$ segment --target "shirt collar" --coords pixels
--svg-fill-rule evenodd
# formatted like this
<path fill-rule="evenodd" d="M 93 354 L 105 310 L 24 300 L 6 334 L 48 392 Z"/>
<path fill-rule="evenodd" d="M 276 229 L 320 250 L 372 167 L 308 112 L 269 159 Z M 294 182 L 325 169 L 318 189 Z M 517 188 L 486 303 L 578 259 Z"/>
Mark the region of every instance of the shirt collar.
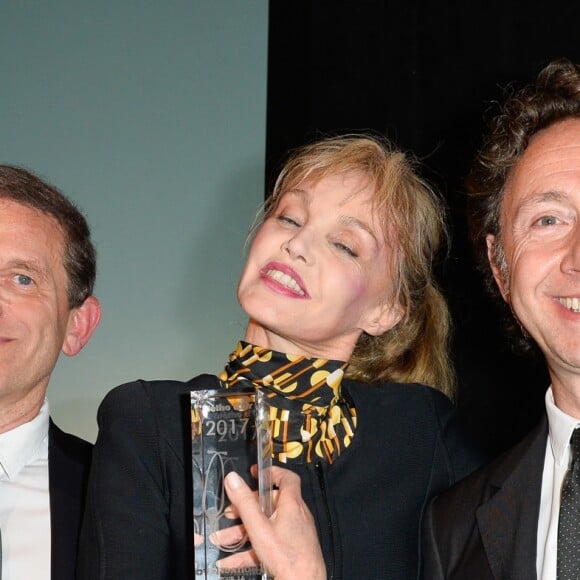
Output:
<path fill-rule="evenodd" d="M 570 439 L 575 428 L 580 426 L 579 420 L 566 414 L 556 406 L 551 386 L 547 391 L 545 397 L 545 403 L 549 425 L 549 437 L 553 455 L 555 460 L 558 464 L 567 466 L 567 462 L 569 458 L 569 447 Z"/>
<path fill-rule="evenodd" d="M 46 398 L 38 414 L 34 419 L 0 435 L 0 480 L 7 479 L 11 480 L 15 478 L 23 467 L 38 459 L 48 459 L 49 402 Z"/>

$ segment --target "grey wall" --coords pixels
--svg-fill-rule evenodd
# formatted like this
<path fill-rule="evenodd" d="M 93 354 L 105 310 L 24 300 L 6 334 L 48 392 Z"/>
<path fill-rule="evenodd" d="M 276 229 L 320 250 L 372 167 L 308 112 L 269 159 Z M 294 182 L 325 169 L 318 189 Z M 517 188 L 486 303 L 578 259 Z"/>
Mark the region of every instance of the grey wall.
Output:
<path fill-rule="evenodd" d="M 198 373 L 218 371 L 243 331 L 245 319 L 235 300 L 235 286 L 243 260 L 243 241 L 263 195 L 266 93 L 267 0 L 113 1 L 53 0 L 49 2 L 0 0 L 0 163 L 22 164 L 58 186 L 80 206 L 90 221 L 99 256 L 97 295 L 103 304 L 102 324 L 83 352 L 75 358 L 61 357 L 49 389 L 52 415 L 62 427 L 94 441 L 96 433 L 95 413 L 100 399 L 115 385 L 138 377 L 186 379 Z"/>

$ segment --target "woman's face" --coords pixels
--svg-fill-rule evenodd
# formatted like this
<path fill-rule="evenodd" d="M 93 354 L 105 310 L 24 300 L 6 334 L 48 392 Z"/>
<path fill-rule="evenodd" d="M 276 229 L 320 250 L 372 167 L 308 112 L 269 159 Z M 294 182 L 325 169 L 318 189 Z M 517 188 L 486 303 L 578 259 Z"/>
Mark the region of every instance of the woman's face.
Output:
<path fill-rule="evenodd" d="M 238 289 L 238 300 L 250 319 L 245 338 L 249 342 L 287 353 L 348 361 L 362 331 L 379 336 L 396 324 L 402 315 L 402 308 L 391 303 L 393 286 L 390 271 L 392 249 L 386 246 L 385 237 L 377 219 L 372 214 L 372 188 L 365 186 L 360 173 L 349 173 L 326 176 L 317 182 L 306 182 L 282 195 L 276 208 L 260 227 L 252 243 Z"/>

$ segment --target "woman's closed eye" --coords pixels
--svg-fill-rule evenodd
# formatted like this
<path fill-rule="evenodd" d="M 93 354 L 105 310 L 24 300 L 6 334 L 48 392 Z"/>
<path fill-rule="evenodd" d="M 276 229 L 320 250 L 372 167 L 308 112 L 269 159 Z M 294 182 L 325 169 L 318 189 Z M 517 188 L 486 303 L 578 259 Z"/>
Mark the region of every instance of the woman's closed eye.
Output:
<path fill-rule="evenodd" d="M 277 220 L 281 223 L 286 224 L 295 227 L 300 227 L 301 225 L 297 220 L 293 218 L 286 215 L 278 215 Z"/>
<path fill-rule="evenodd" d="M 358 254 L 351 248 L 345 244 L 341 242 L 333 242 L 334 246 L 343 252 L 351 257 L 358 257 Z"/>

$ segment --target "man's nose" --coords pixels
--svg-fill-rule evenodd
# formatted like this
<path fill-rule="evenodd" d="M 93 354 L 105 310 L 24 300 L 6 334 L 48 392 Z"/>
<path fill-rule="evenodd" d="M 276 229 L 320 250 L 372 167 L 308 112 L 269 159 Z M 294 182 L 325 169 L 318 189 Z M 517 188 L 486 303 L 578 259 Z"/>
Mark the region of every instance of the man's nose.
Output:
<path fill-rule="evenodd" d="M 566 246 L 564 255 L 562 259 L 561 266 L 563 272 L 569 274 L 576 274 L 580 273 L 580 224 L 577 224 L 566 241 Z"/>

